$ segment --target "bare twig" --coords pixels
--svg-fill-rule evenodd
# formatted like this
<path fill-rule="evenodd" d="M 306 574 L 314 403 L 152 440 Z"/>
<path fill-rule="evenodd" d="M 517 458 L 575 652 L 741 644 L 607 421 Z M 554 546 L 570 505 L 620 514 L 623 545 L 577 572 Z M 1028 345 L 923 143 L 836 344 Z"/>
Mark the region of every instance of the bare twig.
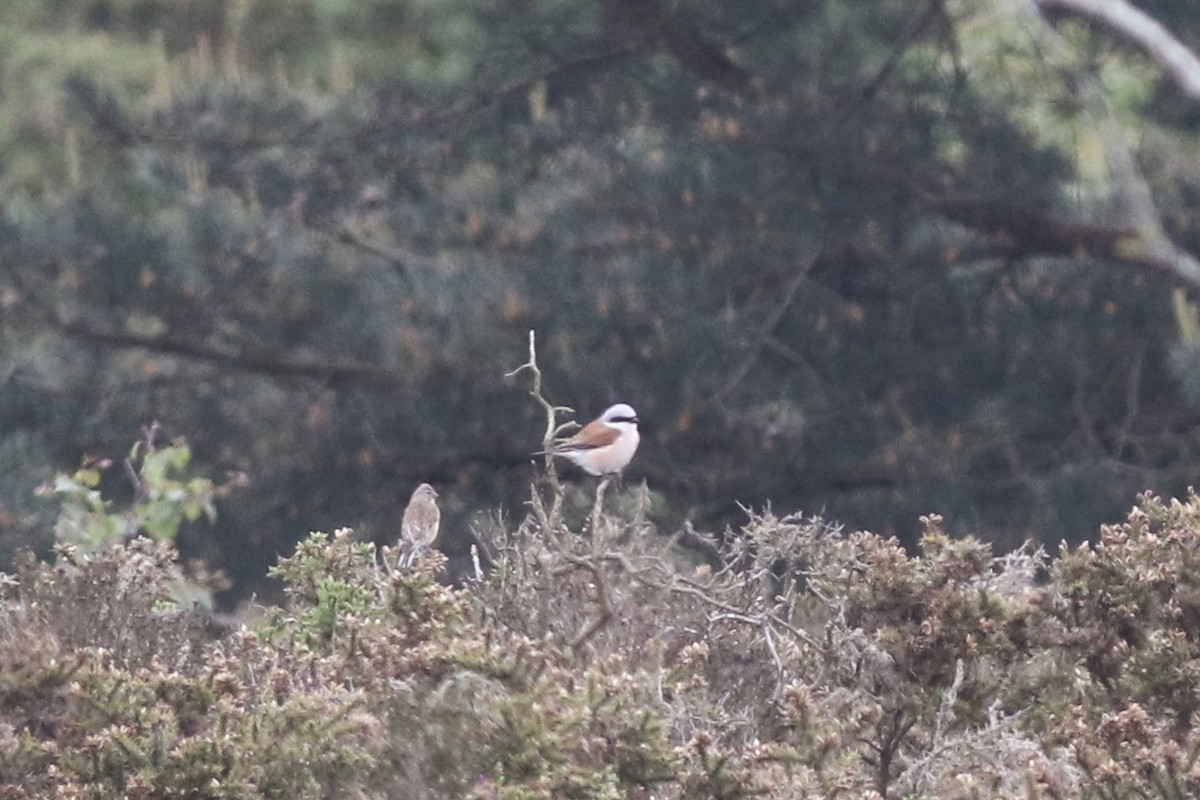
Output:
<path fill-rule="evenodd" d="M 529 360 L 504 376 L 509 379 L 515 378 L 524 371 L 528 370 L 533 375 L 533 384 L 528 393 L 541 406 L 545 414 L 546 426 L 542 441 L 542 451 L 545 456 L 546 471 L 554 497 L 550 513 L 547 521 L 558 521 L 563 495 L 553 456 L 550 452 L 554 441 L 571 423 L 560 425 L 557 420 L 560 413 L 574 413 L 572 408 L 552 404 L 544 397 L 542 385 L 542 374 L 536 359 L 536 334 L 532 328 L 529 332 Z"/>
<path fill-rule="evenodd" d="M 956 662 L 955 674 L 951 685 L 944 694 L 935 719 L 935 727 L 933 737 L 933 749 L 937 750 L 943 743 L 947 728 L 954 718 L 953 708 L 964 680 L 964 661 L 960 657 Z"/>
<path fill-rule="evenodd" d="M 477 544 L 472 544 L 470 548 L 474 577 L 477 582 L 482 582 L 484 577 L 479 556 L 479 550 Z"/>
<path fill-rule="evenodd" d="M 135 444 L 129 456 L 125 458 L 123 464 L 126 474 L 130 481 L 134 490 L 135 504 L 145 498 L 146 488 L 138 469 L 135 465 L 135 459 L 140 457 L 144 463 L 146 457 L 157 451 L 156 439 L 161 427 L 161 423 L 154 421 L 142 427 L 142 439 Z"/>
<path fill-rule="evenodd" d="M 948 729 L 954 718 L 953 709 L 964 680 L 964 661 L 960 658 L 956 660 L 955 674 L 952 682 L 943 695 L 934 722 L 934 729 L 928 751 L 919 759 L 913 762 L 905 771 L 903 778 L 909 785 L 907 793 L 919 797 L 927 792 L 926 784 L 931 774 L 930 769 L 945 752 L 953 747 L 946 739 Z"/>
<path fill-rule="evenodd" d="M 529 370 L 533 376 L 533 385 L 529 391 L 530 396 L 535 399 L 545 412 L 547 425 L 542 442 L 544 452 L 549 450 L 557 436 L 561 433 L 565 426 L 557 423 L 557 414 L 562 413 L 575 413 L 572 408 L 564 406 L 556 406 L 552 404 L 544 397 L 542 387 L 542 374 L 536 360 L 536 335 L 534 330 L 529 330 L 529 361 L 506 374 L 505 378 L 516 378 L 522 371 Z M 553 473 L 553 461 L 548 452 L 546 452 L 548 472 Z"/>
<path fill-rule="evenodd" d="M 587 559 L 568 555 L 564 558 L 571 564 L 581 569 L 588 571 L 592 576 L 596 592 L 599 612 L 596 618 L 582 629 L 570 643 L 570 648 L 574 657 L 578 658 L 579 650 L 605 627 L 614 615 L 609 596 L 607 578 L 604 573 L 602 566 L 592 559 Z"/>
<path fill-rule="evenodd" d="M 771 624 L 783 629 L 797 639 L 815 648 L 823 649 L 820 644 L 807 632 L 795 627 L 777 615 L 767 613 L 756 615 L 749 614 L 738 608 L 713 597 L 693 582 L 677 575 L 669 587 L 671 592 L 691 596 L 715 608 L 721 609 L 731 615 L 736 615 L 746 622 L 760 627 Z"/>
<path fill-rule="evenodd" d="M 395 572 L 392 567 L 389 557 L 390 553 L 385 549 L 376 549 L 373 559 L 377 571 L 380 564 L 382 564 L 383 568 L 387 575 L 389 581 L 395 577 Z"/>
<path fill-rule="evenodd" d="M 597 536 L 599 522 L 605 493 L 610 483 L 610 476 L 607 475 L 602 478 L 597 487 L 593 508 L 590 516 L 589 529 L 595 543 L 599 544 L 599 540 Z"/>

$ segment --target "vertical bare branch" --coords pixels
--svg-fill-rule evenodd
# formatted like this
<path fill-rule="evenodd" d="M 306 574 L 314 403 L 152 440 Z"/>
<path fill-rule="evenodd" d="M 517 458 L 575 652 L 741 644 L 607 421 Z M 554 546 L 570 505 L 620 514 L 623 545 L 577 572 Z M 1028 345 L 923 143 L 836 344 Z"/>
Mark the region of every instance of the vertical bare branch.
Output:
<path fill-rule="evenodd" d="M 550 452 L 554 440 L 564 429 L 573 423 L 559 424 L 557 418 L 559 413 L 573 413 L 573 409 L 563 406 L 556 406 L 546 399 L 543 392 L 542 375 L 536 359 L 536 333 L 532 328 L 529 332 L 528 343 L 529 360 L 504 376 L 508 379 L 514 379 L 524 371 L 529 371 L 534 378 L 529 393 L 545 412 L 546 426 L 542 441 L 542 452 L 545 457 L 546 471 L 554 498 L 549 516 L 541 520 L 546 530 L 555 527 L 549 522 L 559 518 L 563 494 L 557 473 L 554 458 Z"/>
<path fill-rule="evenodd" d="M 603 499 L 606 491 L 610 483 L 610 476 L 605 476 L 598 484 L 593 508 L 590 517 L 589 530 L 593 536 L 594 541 L 599 543 L 599 539 L 596 535 L 602 511 Z"/>

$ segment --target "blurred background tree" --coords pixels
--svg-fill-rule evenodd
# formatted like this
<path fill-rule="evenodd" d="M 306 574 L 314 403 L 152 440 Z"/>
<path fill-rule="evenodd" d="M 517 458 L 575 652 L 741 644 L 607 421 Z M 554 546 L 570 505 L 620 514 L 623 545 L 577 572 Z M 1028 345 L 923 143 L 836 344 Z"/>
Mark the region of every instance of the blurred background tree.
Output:
<path fill-rule="evenodd" d="M 809 510 L 907 540 L 930 510 L 1006 549 L 1026 539 L 1078 539 L 1125 512 L 1139 489 L 1181 493 L 1200 461 L 1196 285 L 1197 105 L 1148 54 L 1099 22 L 1023 0 L 661 2 L 653 0 L 39 0 L 0 9 L 0 559 L 22 546 L 47 547 L 48 511 L 30 499 L 33 486 L 86 455 L 120 454 L 150 419 L 192 442 L 197 472 L 247 471 L 253 485 L 223 501 L 218 526 L 183 533 L 183 551 L 236 573 L 231 602 L 309 530 L 351 525 L 376 541 L 393 541 L 411 487 L 430 480 L 441 492 L 448 552 L 464 553 L 472 514 L 526 498 L 539 436 L 538 410 L 501 376 L 524 361 L 527 330 L 533 329 L 552 398 L 589 417 L 617 400 L 633 403 L 643 420 L 644 444 L 627 477 L 649 482 L 662 518 L 714 529 L 742 516 L 737 503 Z M 1186 45 L 1200 43 L 1200 7 L 1162 1 L 1144 6 Z"/>

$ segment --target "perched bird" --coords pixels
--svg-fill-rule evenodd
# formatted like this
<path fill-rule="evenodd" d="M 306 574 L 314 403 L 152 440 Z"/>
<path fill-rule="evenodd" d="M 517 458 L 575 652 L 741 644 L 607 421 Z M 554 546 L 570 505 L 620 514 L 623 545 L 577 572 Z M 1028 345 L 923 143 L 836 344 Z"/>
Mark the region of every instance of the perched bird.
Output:
<path fill-rule="evenodd" d="M 620 473 L 630 462 L 639 444 L 638 418 L 633 408 L 627 404 L 621 403 L 608 408 L 600 417 L 586 425 L 571 437 L 555 442 L 545 453 L 566 458 L 593 475 L 607 475 Z"/>
<path fill-rule="evenodd" d="M 419 554 L 433 544 L 437 537 L 440 523 L 440 512 L 436 500 L 438 495 L 429 483 L 422 483 L 414 491 L 402 517 L 401 536 L 404 548 L 400 563 L 401 567 L 409 567 Z"/>

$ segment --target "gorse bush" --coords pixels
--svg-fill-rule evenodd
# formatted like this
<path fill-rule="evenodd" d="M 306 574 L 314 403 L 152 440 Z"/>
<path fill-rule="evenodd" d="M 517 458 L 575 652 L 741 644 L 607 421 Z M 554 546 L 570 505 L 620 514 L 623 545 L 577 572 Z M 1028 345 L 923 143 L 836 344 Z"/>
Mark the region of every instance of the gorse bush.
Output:
<path fill-rule="evenodd" d="M 911 558 L 896 542 L 865 533 L 846 534 L 821 521 L 756 514 L 742 530 L 710 544 L 718 565 L 687 566 L 676 559 L 672 542 L 654 536 L 636 510 L 628 521 L 605 517 L 583 536 L 560 526 L 540 508 L 514 534 L 495 527 L 497 573 L 478 591 L 505 629 L 557 644 L 582 662 L 615 657 L 646 673 L 658 692 L 655 710 L 669 730 L 678 758 L 672 791 L 686 797 L 947 796 L 954 775 L 982 776 L 995 763 L 1007 771 L 978 783 L 976 796 L 1026 796 L 1029 775 L 1011 764 L 1038 764 L 1046 773 L 1063 776 L 1069 773 L 1017 724 L 1017 711 L 1007 701 L 1025 681 L 1032 656 L 1028 643 L 1036 575 L 1045 562 L 1042 554 L 1022 552 L 997 559 L 978 541 L 952 541 L 931 517 L 920 555 Z"/>
<path fill-rule="evenodd" d="M 1097 797 L 1193 797 L 1200 793 L 1200 736 L 1196 729 L 1200 704 L 1200 499 L 1191 493 L 1185 502 L 1146 496 L 1124 524 L 1104 527 L 1099 543 L 1066 552 L 1053 567 L 1053 587 L 1043 603 L 1052 637 L 1046 644 L 1067 660 L 1064 671 L 1071 678 L 1063 683 L 1052 714 L 1045 720 L 1046 727 L 1074 756 Z"/>
<path fill-rule="evenodd" d="M 999 556 L 972 539 L 952 539 L 932 516 L 916 553 L 868 532 L 847 533 L 821 520 L 753 513 L 742 529 L 715 538 L 686 529 L 679 534 L 707 546 L 703 564 L 645 519 L 648 492 L 636 488 L 613 493 L 583 523 L 568 523 L 561 496 L 533 497 L 528 516 L 514 525 L 498 517 L 477 527 L 479 571 L 458 589 L 438 582 L 445 560 L 434 552 L 409 569 L 395 570 L 395 552 L 356 540 L 349 530 L 312 535 L 275 569 L 287 601 L 233 632 L 174 600 L 178 570 L 172 544 L 143 537 L 115 540 L 91 552 L 61 545 L 56 565 L 27 562 L 4 582 L 0 621 L 0 798 L 162 798 L 945 798 L 1186 797 L 1200 790 L 1195 712 L 1200 702 L 1200 498 L 1168 502 L 1146 495 L 1124 525 L 1105 528 L 1098 543 L 1066 551 L 1054 561 L 1031 549 Z"/>

